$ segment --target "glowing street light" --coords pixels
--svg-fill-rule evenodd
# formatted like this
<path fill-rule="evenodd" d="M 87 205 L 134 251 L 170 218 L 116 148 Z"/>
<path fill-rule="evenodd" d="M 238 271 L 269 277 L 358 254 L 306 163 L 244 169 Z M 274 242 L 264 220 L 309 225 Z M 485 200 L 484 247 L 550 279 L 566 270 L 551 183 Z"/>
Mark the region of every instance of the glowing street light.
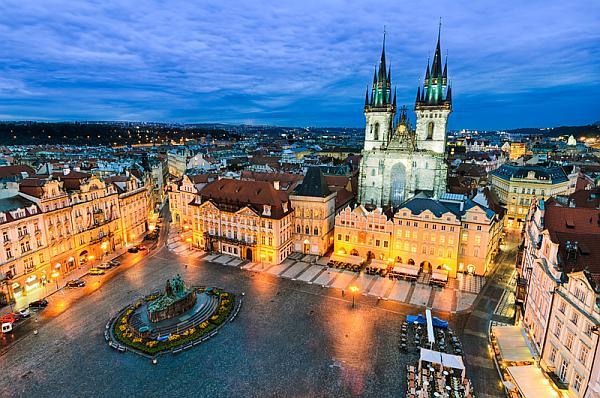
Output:
<path fill-rule="evenodd" d="M 358 286 L 355 285 L 351 285 L 349 288 L 349 289 L 352 294 L 352 308 L 355 308 L 355 296 L 359 291 L 359 290 Z"/>

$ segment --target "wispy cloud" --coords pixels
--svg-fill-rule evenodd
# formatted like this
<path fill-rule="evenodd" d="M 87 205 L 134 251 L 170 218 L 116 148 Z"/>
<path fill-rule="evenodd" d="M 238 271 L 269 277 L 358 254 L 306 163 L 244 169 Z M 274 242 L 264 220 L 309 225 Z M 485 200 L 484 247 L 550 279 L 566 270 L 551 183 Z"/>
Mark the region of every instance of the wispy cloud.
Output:
<path fill-rule="evenodd" d="M 151 1 L 54 1 L 32 2 L 5 0 L 0 7 L 0 110 L 5 118 L 66 119 L 132 119 L 186 121 L 248 121 L 294 125 L 362 125 L 361 102 L 380 50 L 383 25 L 388 27 L 387 49 L 400 102 L 410 104 L 436 40 L 438 15 L 443 17 L 442 47 L 449 52 L 449 71 L 455 93 L 455 110 L 451 125 L 457 127 L 511 127 L 526 123 L 552 124 L 589 122 L 600 118 L 599 109 L 582 103 L 588 92 L 600 89 L 597 71 L 600 67 L 600 5 L 597 1 L 493 2 L 406 2 L 288 1 L 273 2 L 253 1 L 227 2 Z M 561 91 L 568 108 L 544 96 Z M 529 100 L 534 96 L 540 100 L 534 104 Z M 503 110 L 493 106 L 501 101 Z"/>

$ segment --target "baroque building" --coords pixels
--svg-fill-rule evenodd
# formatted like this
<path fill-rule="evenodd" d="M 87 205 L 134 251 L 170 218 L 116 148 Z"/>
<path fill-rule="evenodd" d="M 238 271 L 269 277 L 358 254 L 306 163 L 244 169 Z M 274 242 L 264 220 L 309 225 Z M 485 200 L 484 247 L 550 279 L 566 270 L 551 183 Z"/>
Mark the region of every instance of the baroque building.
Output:
<path fill-rule="evenodd" d="M 365 137 L 359 180 L 359 202 L 365 205 L 372 205 L 382 207 L 397 206 L 417 193 L 422 192 L 437 198 L 446 192 L 447 166 L 445 160 L 447 121 L 452 109 L 451 89 L 447 81 L 447 62 L 442 66 L 440 36 L 439 33 L 432 65 L 428 63 L 423 86 L 418 87 L 414 108 L 416 115 L 416 129 L 412 130 L 404 107 L 396 121 L 396 93 L 391 91 L 391 72 L 386 63 L 385 48 L 385 37 L 379 65 L 374 74 L 370 96 L 367 88 L 364 110 L 366 120 Z"/>

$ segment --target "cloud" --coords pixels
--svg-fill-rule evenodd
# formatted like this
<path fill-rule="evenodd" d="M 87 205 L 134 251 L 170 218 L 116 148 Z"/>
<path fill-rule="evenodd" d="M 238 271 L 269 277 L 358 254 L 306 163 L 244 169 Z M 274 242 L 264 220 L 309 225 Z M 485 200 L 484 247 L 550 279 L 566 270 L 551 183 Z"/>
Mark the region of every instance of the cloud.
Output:
<path fill-rule="evenodd" d="M 468 104 L 474 108 L 460 110 L 451 120 L 451 126 L 477 128 L 504 127 L 526 121 L 530 112 L 556 120 L 555 110 L 531 103 L 529 110 L 518 105 L 522 98 L 562 91 L 572 96 L 561 98 L 571 104 L 580 103 L 589 89 L 598 89 L 600 6 L 594 1 L 501 2 L 407 2 L 287 1 L 272 2 L 254 1 L 227 2 L 151 1 L 62 1 L 28 2 L 5 0 L 0 8 L 0 105 L 0 113 L 16 120 L 28 114 L 32 119 L 133 119 L 176 121 L 248 121 L 294 125 L 361 126 L 364 91 L 380 52 L 383 24 L 387 31 L 387 51 L 400 102 L 410 104 L 436 40 L 438 15 L 443 17 L 442 47 L 449 52 L 449 72 L 455 91 L 456 105 Z M 564 124 L 598 119 L 598 109 L 570 107 L 573 111 L 560 120 Z M 503 111 L 476 104 L 489 102 L 491 98 L 502 99 Z M 515 110 L 509 121 L 505 117 L 506 108 Z"/>

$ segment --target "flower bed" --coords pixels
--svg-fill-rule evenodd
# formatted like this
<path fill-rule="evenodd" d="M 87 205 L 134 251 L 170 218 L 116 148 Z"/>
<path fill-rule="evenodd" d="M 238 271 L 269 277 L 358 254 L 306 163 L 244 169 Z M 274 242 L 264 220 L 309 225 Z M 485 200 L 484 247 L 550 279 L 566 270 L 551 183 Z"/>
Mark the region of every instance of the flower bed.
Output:
<path fill-rule="evenodd" d="M 219 297 L 219 305 L 213 314 L 207 320 L 196 326 L 192 326 L 178 334 L 171 334 L 165 341 L 158 341 L 152 338 L 146 338 L 135 335 L 129 325 L 129 319 L 133 312 L 142 305 L 141 300 L 133 304 L 120 314 L 113 324 L 113 329 L 114 335 L 120 343 L 145 353 L 152 355 L 179 347 L 200 339 L 214 330 L 227 320 L 234 308 L 235 298 L 233 294 L 226 292 L 222 292 L 216 288 L 208 292 L 208 293 Z M 143 299 L 146 300 L 152 296 L 148 296 Z M 196 290 L 200 293 L 200 288 Z"/>

